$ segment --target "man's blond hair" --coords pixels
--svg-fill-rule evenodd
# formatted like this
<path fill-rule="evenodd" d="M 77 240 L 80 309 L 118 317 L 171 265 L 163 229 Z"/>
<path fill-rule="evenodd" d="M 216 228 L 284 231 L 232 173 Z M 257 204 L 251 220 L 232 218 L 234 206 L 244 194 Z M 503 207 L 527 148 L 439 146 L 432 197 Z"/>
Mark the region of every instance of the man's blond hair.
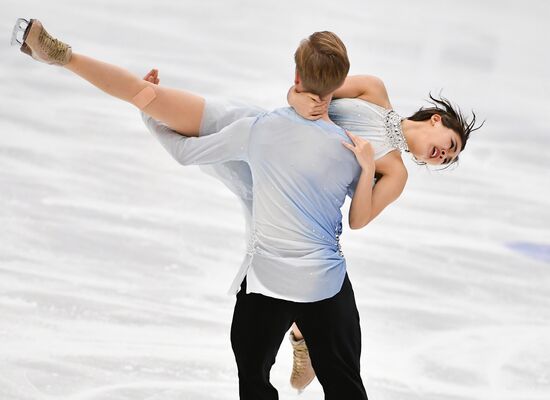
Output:
<path fill-rule="evenodd" d="M 302 41 L 295 53 L 295 57 L 296 69 L 300 77 L 304 89 L 323 97 L 333 92 L 342 85 L 349 71 L 350 65 L 345 45 L 336 34 L 328 31 L 323 31 L 314 33 Z"/>

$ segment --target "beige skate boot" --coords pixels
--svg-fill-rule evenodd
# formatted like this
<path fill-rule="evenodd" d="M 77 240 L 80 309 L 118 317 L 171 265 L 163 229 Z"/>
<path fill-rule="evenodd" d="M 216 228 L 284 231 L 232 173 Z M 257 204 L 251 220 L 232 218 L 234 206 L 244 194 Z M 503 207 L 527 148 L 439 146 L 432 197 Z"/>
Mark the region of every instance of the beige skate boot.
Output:
<path fill-rule="evenodd" d="M 315 377 L 315 372 L 313 369 L 309 355 L 309 352 L 304 339 L 296 340 L 291 330 L 289 338 L 293 348 L 293 367 L 290 380 L 291 386 L 301 392 L 310 384 Z"/>
<path fill-rule="evenodd" d="M 18 19 L 14 28 L 12 35 L 12 45 L 21 45 L 20 50 L 24 53 L 41 62 L 61 66 L 66 64 L 70 61 L 72 54 L 72 50 L 70 46 L 52 37 L 44 28 L 39 20 L 31 18 L 30 22 L 23 19 Z M 18 35 L 23 32 L 22 40 L 18 39 Z"/>

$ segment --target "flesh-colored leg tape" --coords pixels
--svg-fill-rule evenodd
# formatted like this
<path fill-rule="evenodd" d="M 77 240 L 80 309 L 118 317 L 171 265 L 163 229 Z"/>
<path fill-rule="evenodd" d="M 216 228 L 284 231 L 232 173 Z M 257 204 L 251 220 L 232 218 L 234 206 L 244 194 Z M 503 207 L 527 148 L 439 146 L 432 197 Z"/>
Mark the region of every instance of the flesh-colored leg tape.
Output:
<path fill-rule="evenodd" d="M 141 110 L 142 110 L 148 105 L 156 98 L 156 94 L 154 89 L 152 87 L 148 86 L 147 87 L 143 89 L 135 96 L 133 98 L 131 102 L 137 107 Z"/>

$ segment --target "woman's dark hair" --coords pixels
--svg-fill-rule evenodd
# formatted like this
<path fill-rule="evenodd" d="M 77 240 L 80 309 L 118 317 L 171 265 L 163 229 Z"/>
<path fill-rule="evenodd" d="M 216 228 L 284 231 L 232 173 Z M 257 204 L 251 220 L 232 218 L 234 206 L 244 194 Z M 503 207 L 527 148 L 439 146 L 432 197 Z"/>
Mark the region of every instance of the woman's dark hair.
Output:
<path fill-rule="evenodd" d="M 476 114 L 472 110 L 472 117 L 470 121 L 466 119 L 459 108 L 455 106 L 447 99 L 439 95 L 439 99 L 434 97 L 430 92 L 429 95 L 430 100 L 426 100 L 433 106 L 426 108 L 422 107 L 411 116 L 406 119 L 416 121 L 424 121 L 430 119 L 433 115 L 437 114 L 441 116 L 442 125 L 456 132 L 459 136 L 461 140 L 461 151 L 464 149 L 471 133 L 472 132 L 479 129 L 484 125 L 485 121 L 476 127 Z M 458 159 L 458 155 L 453 162 L 454 164 Z"/>

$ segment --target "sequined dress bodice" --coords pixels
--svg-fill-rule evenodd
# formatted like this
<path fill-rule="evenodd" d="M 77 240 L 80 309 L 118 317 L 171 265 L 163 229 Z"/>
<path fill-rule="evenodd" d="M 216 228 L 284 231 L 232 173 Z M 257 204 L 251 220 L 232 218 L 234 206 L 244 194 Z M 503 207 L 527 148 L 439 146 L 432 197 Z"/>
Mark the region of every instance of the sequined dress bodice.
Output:
<path fill-rule="evenodd" d="M 406 144 L 403 139 L 400 125 L 402 118 L 395 112 L 361 99 L 349 99 L 345 98 L 332 101 L 329 110 L 329 115 L 332 121 L 348 131 L 369 141 L 375 150 L 375 159 L 379 159 L 391 151 L 397 149 L 401 150 L 406 148 Z"/>

